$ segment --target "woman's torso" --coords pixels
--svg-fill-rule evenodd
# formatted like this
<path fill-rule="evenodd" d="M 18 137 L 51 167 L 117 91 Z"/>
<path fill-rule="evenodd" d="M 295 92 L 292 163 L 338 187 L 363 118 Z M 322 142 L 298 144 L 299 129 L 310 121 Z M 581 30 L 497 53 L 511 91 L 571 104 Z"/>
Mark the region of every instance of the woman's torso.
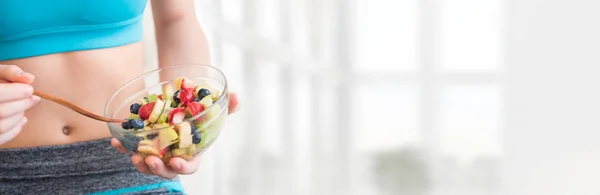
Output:
<path fill-rule="evenodd" d="M 64 0 L 50 1 L 34 0 L 34 2 L 52 2 L 68 6 L 57 14 L 54 7 L 36 7 L 37 11 L 46 11 L 49 19 L 54 17 L 54 26 L 44 26 L 50 21 L 43 21 L 44 14 L 37 13 L 37 19 L 32 17 L 28 18 L 18 13 L 29 8 L 15 7 L 17 0 L 0 1 L 0 26 L 5 24 L 4 37 L 10 37 L 8 31 L 13 30 L 12 35 L 28 30 L 56 28 L 63 21 L 63 26 L 67 26 L 66 31 L 44 34 L 0 42 L 0 52 L 3 44 L 11 44 L 18 45 L 29 39 L 34 40 L 26 45 L 40 45 L 50 47 L 39 50 L 11 53 L 5 51 L 5 54 L 23 55 L 38 52 L 37 56 L 6 60 L 0 60 L 0 64 L 16 65 L 36 76 L 33 86 L 36 90 L 42 91 L 68 100 L 96 114 L 102 115 L 105 103 L 115 90 L 129 80 L 141 73 L 143 69 L 143 52 L 142 44 L 138 41 L 131 41 L 134 32 L 121 33 L 119 29 L 111 33 L 92 28 L 70 28 L 70 26 L 91 27 L 108 24 L 137 17 L 145 4 L 123 6 L 120 0 L 108 0 L 80 1 Z M 27 111 L 25 115 L 29 120 L 17 137 L 0 148 L 15 148 L 65 144 L 111 137 L 106 123 L 93 120 L 83 116 L 71 110 L 53 102 L 42 100 L 35 106 Z M 45 44 L 61 38 L 48 37 L 44 42 L 44 36 L 58 36 L 68 36 L 81 40 L 70 44 L 52 43 L 56 45 Z M 68 4 L 74 2 L 98 2 L 97 6 L 92 3 L 74 5 Z M 0 41 L 4 32 L 0 27 Z M 122 6 L 111 7 L 111 3 Z M 6 19 L 8 16 L 21 18 Z M 61 51 L 61 49 L 70 49 L 70 51 Z M 107 12 L 100 12 L 103 8 Z M 9 12 L 5 10 L 18 10 Z"/>

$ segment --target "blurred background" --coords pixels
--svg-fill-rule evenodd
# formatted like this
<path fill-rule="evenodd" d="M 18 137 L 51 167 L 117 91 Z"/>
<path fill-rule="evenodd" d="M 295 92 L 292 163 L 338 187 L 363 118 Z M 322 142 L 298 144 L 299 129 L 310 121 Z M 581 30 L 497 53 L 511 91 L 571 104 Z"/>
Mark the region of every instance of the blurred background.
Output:
<path fill-rule="evenodd" d="M 240 112 L 230 117 L 222 135 L 204 157 L 200 170 L 196 174 L 181 177 L 188 194 L 235 195 L 376 195 L 500 195 L 543 194 L 600 195 L 600 141 L 600 108 L 598 88 L 600 84 L 600 14 L 598 1 L 520 0 L 196 0 L 198 16 L 209 39 L 214 65 L 224 70 L 232 90 L 241 94 L 242 106 Z M 149 70 L 157 65 L 151 12 L 149 8 L 146 13 L 146 62 Z"/>

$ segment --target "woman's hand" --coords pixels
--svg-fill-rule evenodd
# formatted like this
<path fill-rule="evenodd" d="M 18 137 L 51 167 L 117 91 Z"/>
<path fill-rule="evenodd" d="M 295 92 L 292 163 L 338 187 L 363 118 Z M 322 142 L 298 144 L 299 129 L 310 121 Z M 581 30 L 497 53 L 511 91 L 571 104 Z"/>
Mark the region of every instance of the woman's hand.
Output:
<path fill-rule="evenodd" d="M 131 158 L 132 163 L 133 163 L 137 170 L 145 174 L 151 174 L 159 176 L 167 179 L 171 179 L 175 178 L 178 174 L 187 175 L 196 172 L 199 166 L 199 156 L 186 160 L 178 157 L 172 158 L 169 162 L 171 166 L 166 166 L 161 159 L 155 156 L 149 156 L 143 159 L 143 157 L 137 154 L 133 154 Z M 229 114 L 231 114 L 239 110 L 239 103 L 238 96 L 234 93 L 230 93 Z M 117 139 L 113 138 L 111 142 L 112 146 L 116 148 L 122 153 L 131 154 L 120 143 Z"/>
<path fill-rule="evenodd" d="M 34 76 L 25 72 L 19 67 L 12 65 L 0 65 L 0 145 L 4 144 L 16 137 L 20 132 L 27 120 L 24 116 L 25 111 L 37 103 L 41 98 L 33 95 L 33 88 L 30 84 L 34 81 Z"/>

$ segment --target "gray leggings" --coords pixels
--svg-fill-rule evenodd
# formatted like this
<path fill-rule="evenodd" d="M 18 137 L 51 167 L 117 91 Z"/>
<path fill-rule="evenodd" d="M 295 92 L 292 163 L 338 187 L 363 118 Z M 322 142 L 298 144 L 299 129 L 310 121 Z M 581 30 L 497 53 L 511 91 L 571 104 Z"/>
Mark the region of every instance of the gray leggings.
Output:
<path fill-rule="evenodd" d="M 185 194 L 178 179 L 169 180 L 158 177 L 141 174 L 133 166 L 130 160 L 130 156 L 120 153 L 110 145 L 110 138 L 85 142 L 56 146 L 47 146 L 31 148 L 9 149 L 0 149 L 0 195 L 8 194 L 12 195 L 29 194 L 41 195 L 46 194 L 60 195 L 83 194 Z"/>

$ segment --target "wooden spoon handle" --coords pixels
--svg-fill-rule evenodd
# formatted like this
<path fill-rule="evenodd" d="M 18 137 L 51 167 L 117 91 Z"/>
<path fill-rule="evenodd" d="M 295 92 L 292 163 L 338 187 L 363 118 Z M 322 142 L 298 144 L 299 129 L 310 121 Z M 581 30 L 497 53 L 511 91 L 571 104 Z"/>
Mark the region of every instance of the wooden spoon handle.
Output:
<path fill-rule="evenodd" d="M 92 118 L 101 121 L 115 123 L 119 123 L 127 121 L 123 119 L 117 119 L 107 118 L 100 116 L 81 108 L 70 102 L 60 98 L 52 96 L 52 95 L 41 92 L 40 91 L 34 90 L 33 94 L 45 99 L 52 101 L 67 107 L 77 112 L 90 118 Z"/>

